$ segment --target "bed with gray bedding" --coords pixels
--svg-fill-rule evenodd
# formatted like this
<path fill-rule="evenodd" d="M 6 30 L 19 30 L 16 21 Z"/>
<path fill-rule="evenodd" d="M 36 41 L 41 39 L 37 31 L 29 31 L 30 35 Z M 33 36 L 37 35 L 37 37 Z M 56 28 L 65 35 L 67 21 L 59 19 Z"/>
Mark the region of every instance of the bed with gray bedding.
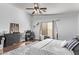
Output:
<path fill-rule="evenodd" d="M 31 44 L 24 46 L 18 48 L 13 50 L 6 53 L 3 54 L 5 55 L 74 55 L 73 51 L 70 50 L 70 51 L 66 48 L 62 47 L 64 41 L 51 39 L 47 39 L 45 40 Z"/>

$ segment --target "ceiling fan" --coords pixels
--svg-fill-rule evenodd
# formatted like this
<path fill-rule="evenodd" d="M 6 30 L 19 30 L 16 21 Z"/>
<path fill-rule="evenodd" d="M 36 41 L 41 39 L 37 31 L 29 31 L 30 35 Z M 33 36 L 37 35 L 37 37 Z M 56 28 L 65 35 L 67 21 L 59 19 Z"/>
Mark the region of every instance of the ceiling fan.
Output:
<path fill-rule="evenodd" d="M 33 8 L 25 8 L 28 10 L 33 10 L 32 14 L 40 14 L 38 13 L 42 14 L 42 12 L 46 12 L 47 8 L 43 7 L 44 8 L 40 8 L 38 3 L 34 3 L 34 4 Z"/>

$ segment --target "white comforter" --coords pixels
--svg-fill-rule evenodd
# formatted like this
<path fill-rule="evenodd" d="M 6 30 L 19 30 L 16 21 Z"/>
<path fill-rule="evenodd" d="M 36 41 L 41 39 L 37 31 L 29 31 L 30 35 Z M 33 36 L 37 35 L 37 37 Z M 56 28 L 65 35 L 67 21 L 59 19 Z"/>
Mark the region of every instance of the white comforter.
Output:
<path fill-rule="evenodd" d="M 74 53 L 73 52 L 68 50 L 68 49 L 62 47 L 61 44 L 63 41 L 59 40 L 50 39 L 46 39 L 46 40 L 41 41 L 35 44 L 30 45 L 18 48 L 9 52 L 8 52 L 3 55 L 9 55 L 7 54 L 12 55 L 20 54 L 23 55 L 73 55 Z"/>
<path fill-rule="evenodd" d="M 49 39 L 45 39 L 47 40 L 44 40 L 38 43 L 33 45 L 33 47 L 37 48 L 48 51 L 55 54 L 56 55 L 74 55 L 73 51 L 69 51 L 68 49 L 64 48 L 61 46 L 63 42 L 62 40 Z"/>

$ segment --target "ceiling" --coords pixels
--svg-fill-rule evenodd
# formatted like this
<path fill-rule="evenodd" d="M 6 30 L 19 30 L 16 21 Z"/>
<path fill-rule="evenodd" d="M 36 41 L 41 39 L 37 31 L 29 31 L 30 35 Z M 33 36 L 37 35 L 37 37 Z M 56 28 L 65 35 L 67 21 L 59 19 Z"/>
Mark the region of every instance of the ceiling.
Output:
<path fill-rule="evenodd" d="M 45 12 L 42 13 L 44 14 L 56 14 L 61 13 L 74 12 L 79 11 L 79 3 L 39 3 L 40 7 L 46 7 L 47 9 L 47 11 Z M 14 4 L 14 6 L 23 10 L 29 13 L 30 14 L 32 14 L 33 11 L 32 10 L 28 10 L 24 9 L 27 8 L 31 7 L 29 8 L 33 7 L 33 3 L 12 3 L 13 6 Z"/>

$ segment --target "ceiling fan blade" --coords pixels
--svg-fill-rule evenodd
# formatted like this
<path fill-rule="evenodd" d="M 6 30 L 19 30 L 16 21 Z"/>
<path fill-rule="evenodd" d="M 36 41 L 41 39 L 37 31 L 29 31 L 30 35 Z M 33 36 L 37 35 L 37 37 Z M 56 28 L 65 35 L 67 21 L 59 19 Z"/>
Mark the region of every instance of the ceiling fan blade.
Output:
<path fill-rule="evenodd" d="M 44 12 L 46 12 L 46 10 L 41 10 Z"/>
<path fill-rule="evenodd" d="M 31 10 L 35 9 L 33 8 L 27 8 L 25 9 Z"/>
<path fill-rule="evenodd" d="M 48 8 L 39 8 L 42 10 L 46 10 Z"/>
<path fill-rule="evenodd" d="M 36 12 L 34 11 L 31 13 L 34 14 Z"/>

